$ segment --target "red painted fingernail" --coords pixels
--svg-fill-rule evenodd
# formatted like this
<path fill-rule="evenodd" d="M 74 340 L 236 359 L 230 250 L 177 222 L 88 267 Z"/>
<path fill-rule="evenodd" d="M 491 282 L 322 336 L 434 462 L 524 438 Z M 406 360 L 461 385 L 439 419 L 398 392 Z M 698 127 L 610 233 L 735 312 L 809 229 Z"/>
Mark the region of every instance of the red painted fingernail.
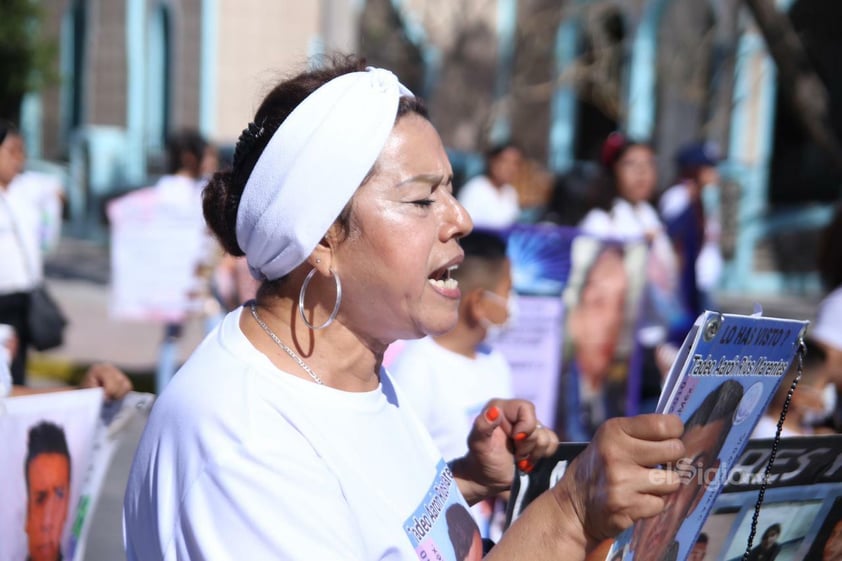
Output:
<path fill-rule="evenodd" d="M 534 465 L 529 462 L 528 462 L 526 467 L 521 470 L 528 474 L 532 472 L 534 469 Z"/>
<path fill-rule="evenodd" d="M 495 406 L 491 406 L 486 412 L 486 417 L 489 421 L 493 422 L 494 421 L 498 418 L 500 413 L 499 409 Z"/>
<path fill-rule="evenodd" d="M 523 471 L 527 471 L 526 470 L 530 465 L 530 463 L 528 459 L 524 458 L 524 459 L 519 460 L 517 464 L 519 468 Z"/>
<path fill-rule="evenodd" d="M 521 441 L 527 438 L 527 434 L 524 432 L 518 432 L 514 437 L 515 440 L 517 441 Z"/>

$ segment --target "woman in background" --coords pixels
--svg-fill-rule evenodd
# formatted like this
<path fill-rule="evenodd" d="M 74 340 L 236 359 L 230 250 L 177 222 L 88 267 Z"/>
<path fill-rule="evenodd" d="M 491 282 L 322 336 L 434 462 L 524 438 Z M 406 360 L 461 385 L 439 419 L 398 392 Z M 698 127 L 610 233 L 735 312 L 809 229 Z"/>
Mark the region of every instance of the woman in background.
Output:
<path fill-rule="evenodd" d="M 676 351 L 672 345 L 664 345 L 671 325 L 685 324 L 685 315 L 678 303 L 678 262 L 671 242 L 652 202 L 656 194 L 657 174 L 654 151 L 649 144 L 633 140 L 618 132 L 613 132 L 603 143 L 600 161 L 604 174 L 593 190 L 594 207 L 578 225 L 583 232 L 594 236 L 624 240 L 645 239 L 650 247 L 646 263 L 646 284 L 636 338 L 643 351 L 643 382 L 641 390 L 642 411 L 652 410 L 660 393 L 661 377 L 666 374 Z"/>

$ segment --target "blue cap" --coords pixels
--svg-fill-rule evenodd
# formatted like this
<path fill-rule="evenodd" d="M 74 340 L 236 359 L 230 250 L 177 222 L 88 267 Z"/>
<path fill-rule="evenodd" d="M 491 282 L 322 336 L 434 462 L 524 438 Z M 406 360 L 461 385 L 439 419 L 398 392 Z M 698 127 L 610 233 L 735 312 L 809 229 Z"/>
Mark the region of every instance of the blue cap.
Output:
<path fill-rule="evenodd" d="M 721 159 L 718 145 L 713 142 L 694 142 L 685 145 L 676 152 L 675 158 L 677 166 L 681 169 L 688 169 L 709 166 L 716 166 Z"/>

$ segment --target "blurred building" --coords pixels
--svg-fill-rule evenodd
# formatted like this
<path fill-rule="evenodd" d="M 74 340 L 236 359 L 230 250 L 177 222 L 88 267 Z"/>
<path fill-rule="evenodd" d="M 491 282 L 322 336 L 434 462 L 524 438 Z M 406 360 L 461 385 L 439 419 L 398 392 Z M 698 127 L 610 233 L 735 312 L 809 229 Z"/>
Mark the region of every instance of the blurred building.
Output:
<path fill-rule="evenodd" d="M 691 139 L 715 140 L 724 148 L 722 198 L 726 267 L 723 289 L 770 294 L 792 291 L 810 293 L 819 290 L 814 268 L 815 237 L 830 215 L 829 203 L 839 198 L 842 177 L 800 130 L 795 115 L 779 94 L 777 72 L 751 16 L 739 0 L 325 0 L 301 2 L 286 0 L 121 0 L 110 2 L 67 0 L 49 3 L 45 32 L 60 38 L 62 81 L 60 86 L 25 99 L 22 123 L 32 153 L 44 161 L 65 162 L 69 173 L 70 227 L 84 234 L 97 226 L 102 200 L 112 193 L 148 183 L 161 169 L 163 142 L 168 132 L 184 126 L 196 127 L 221 146 L 233 144 L 268 86 L 281 74 L 302 66 L 310 55 L 337 50 L 362 52 L 372 64 L 393 68 L 412 89 L 425 97 L 461 179 L 478 171 L 478 153 L 494 140 L 513 138 L 557 176 L 585 175 L 603 138 L 615 128 L 654 143 L 658 151 L 662 188 L 673 180 L 672 155 L 676 147 Z M 834 26 L 842 14 L 839 0 L 776 0 L 777 9 L 788 13 L 830 94 L 835 131 L 842 135 L 841 39 Z"/>
<path fill-rule="evenodd" d="M 211 140 L 224 146 L 234 142 L 250 119 L 263 94 L 284 70 L 307 63 L 308 57 L 326 47 L 352 50 L 354 43 L 349 1 L 298 2 L 274 0 L 124 0 L 109 2 L 68 0 L 46 3 L 42 32 L 58 38 L 61 81 L 58 86 L 27 96 L 23 103 L 21 123 L 31 157 L 36 160 L 65 162 L 68 176 L 69 230 L 86 236 L 101 233 L 102 201 L 116 193 L 147 184 L 163 171 L 165 141 L 169 132 L 185 127 L 197 128 Z M 337 30 L 337 19 L 344 23 Z"/>

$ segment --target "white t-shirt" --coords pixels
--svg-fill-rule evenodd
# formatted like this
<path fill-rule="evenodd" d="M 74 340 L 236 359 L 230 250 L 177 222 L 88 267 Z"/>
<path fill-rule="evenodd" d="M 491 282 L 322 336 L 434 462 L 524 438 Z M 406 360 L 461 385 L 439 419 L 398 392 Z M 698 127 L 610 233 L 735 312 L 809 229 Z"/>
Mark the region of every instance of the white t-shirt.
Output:
<path fill-rule="evenodd" d="M 646 264 L 646 279 L 652 290 L 663 296 L 660 300 L 674 306 L 679 282 L 678 260 L 673 246 L 657 213 L 650 203 L 643 201 L 633 204 L 626 200 L 616 198 L 609 212 L 598 208 L 589 211 L 578 226 L 584 233 L 602 238 L 621 239 L 621 240 L 646 238 L 650 240 L 649 252 Z M 636 334 L 640 343 L 647 347 L 653 347 L 662 342 L 667 334 L 661 318 L 664 314 L 663 309 L 645 310 L 643 324 Z"/>
<path fill-rule="evenodd" d="M 0 398 L 10 395 L 13 383 L 9 364 L 11 359 L 9 351 L 4 346 L 0 345 Z"/>
<path fill-rule="evenodd" d="M 29 170 L 17 175 L 9 185 L 9 191 L 14 196 L 26 199 L 38 214 L 38 226 L 37 231 L 40 249 L 46 253 L 56 248 L 61 233 L 62 205 L 61 198 L 64 191 L 63 186 L 56 175 Z"/>
<path fill-rule="evenodd" d="M 666 235 L 661 221 L 652 205 L 644 201 L 633 204 L 623 199 L 616 198 L 613 203 L 610 212 L 597 208 L 588 212 L 579 225 L 580 229 L 586 233 L 597 236 L 622 239 L 643 237 L 648 233 L 655 235 Z"/>
<path fill-rule="evenodd" d="M 43 274 L 43 266 L 39 240 L 40 217 L 37 208 L 32 205 L 28 197 L 22 196 L 20 191 L 11 191 L 0 188 L 0 264 L 0 294 L 29 291 L 41 282 Z"/>
<path fill-rule="evenodd" d="M 471 216 L 474 226 L 490 228 L 502 228 L 510 226 L 518 220 L 520 210 L 517 191 L 510 185 L 506 184 L 497 189 L 485 175 L 479 175 L 468 181 L 459 192 L 458 199 Z"/>
<path fill-rule="evenodd" d="M 390 368 L 392 376 L 431 434 L 442 455 L 449 460 L 463 456 L 468 452 L 467 437 L 476 418 L 491 398 L 511 398 L 513 393 L 510 367 L 501 352 L 483 346 L 473 359 L 446 349 L 429 337 L 420 340 L 408 341 L 400 354 Z"/>
<path fill-rule="evenodd" d="M 765 414 L 759 418 L 759 420 L 752 433 L 751 439 L 774 438 L 777 431 L 777 424 L 778 420 Z M 786 427 L 782 427 L 781 436 L 783 438 L 802 436 L 808 433 L 798 433 Z"/>
<path fill-rule="evenodd" d="M 227 315 L 172 380 L 155 405 L 138 448 L 128 482 L 124 506 L 124 531 L 129 561 L 253 559 L 317 560 L 360 560 L 457 559 L 448 534 L 449 512 L 466 508 L 455 482 L 422 425 L 404 404 L 404 396 L 396 390 L 384 370 L 378 390 L 358 393 L 338 391 L 282 372 L 250 344 L 239 328 L 242 307 Z"/>
<path fill-rule="evenodd" d="M 838 287 L 825 297 L 819 304 L 815 323 L 812 328 L 808 333 L 810 337 L 837 350 L 842 350 L 842 287 Z M 835 243 L 839 243 L 838 239 Z"/>

